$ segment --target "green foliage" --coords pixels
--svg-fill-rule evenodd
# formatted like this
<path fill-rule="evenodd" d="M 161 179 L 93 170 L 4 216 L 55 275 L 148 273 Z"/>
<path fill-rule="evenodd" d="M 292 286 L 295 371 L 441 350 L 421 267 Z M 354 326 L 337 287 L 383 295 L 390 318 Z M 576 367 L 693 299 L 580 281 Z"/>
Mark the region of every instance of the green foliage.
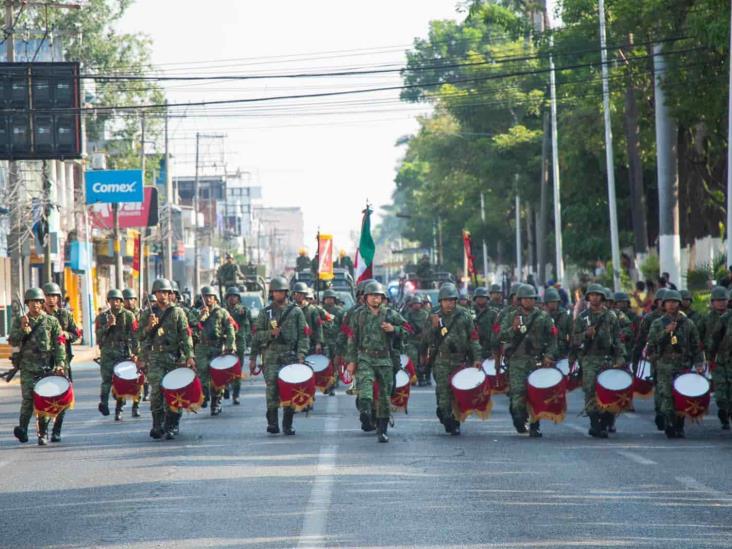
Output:
<path fill-rule="evenodd" d="M 687 273 L 687 289 L 691 291 L 699 291 L 708 289 L 709 283 L 714 277 L 713 269 L 711 265 L 707 265 L 705 266 L 701 266 L 694 269 L 689 269 Z"/>
<path fill-rule="evenodd" d="M 642 263 L 640 266 L 640 269 L 643 276 L 644 280 L 651 280 L 655 282 L 659 278 L 660 274 L 660 264 L 658 255 L 654 254 L 650 254 Z"/>

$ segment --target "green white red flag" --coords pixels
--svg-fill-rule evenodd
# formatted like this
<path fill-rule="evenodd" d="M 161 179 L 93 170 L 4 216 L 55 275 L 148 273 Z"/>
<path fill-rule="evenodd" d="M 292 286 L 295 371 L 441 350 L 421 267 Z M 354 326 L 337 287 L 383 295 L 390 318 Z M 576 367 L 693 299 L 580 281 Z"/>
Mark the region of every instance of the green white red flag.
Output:
<path fill-rule="evenodd" d="M 368 205 L 363 212 L 363 217 L 359 244 L 356 255 L 355 266 L 354 264 L 355 271 L 356 283 L 373 278 L 373 261 L 375 253 L 375 245 L 371 233 L 370 216 L 372 211 Z"/>

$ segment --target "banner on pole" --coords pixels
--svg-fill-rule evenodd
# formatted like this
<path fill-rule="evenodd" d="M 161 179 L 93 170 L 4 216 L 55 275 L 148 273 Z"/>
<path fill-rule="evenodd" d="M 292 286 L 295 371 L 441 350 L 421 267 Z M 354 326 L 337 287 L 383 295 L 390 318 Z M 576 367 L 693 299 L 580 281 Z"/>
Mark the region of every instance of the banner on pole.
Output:
<path fill-rule="evenodd" d="M 333 267 L 333 248 L 332 235 L 324 234 L 319 234 L 318 243 L 318 275 L 320 280 L 331 280 L 334 278 Z"/>
<path fill-rule="evenodd" d="M 474 257 L 472 254 L 472 239 L 471 234 L 468 230 L 463 230 L 463 240 L 464 246 L 465 256 L 467 260 L 467 276 L 472 277 L 476 276 L 476 273 L 474 263 Z"/>

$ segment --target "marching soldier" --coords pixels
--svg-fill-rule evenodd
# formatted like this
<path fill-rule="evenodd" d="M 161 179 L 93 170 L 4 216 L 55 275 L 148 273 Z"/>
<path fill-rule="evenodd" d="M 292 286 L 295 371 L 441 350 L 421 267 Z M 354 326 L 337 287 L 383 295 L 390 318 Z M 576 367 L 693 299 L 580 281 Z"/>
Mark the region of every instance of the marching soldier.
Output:
<path fill-rule="evenodd" d="M 714 395 L 718 410 L 718 416 L 723 430 L 730 430 L 730 417 L 732 413 L 732 312 L 727 311 L 721 318 L 710 337 L 710 346 L 708 352 L 709 365 L 714 385 Z"/>
<path fill-rule="evenodd" d="M 655 387 L 661 412 L 664 416 L 665 433 L 668 438 L 684 438 L 684 417 L 676 414 L 673 396 L 673 382 L 676 374 L 693 367 L 700 373 L 703 371 L 703 355 L 696 326 L 679 310 L 682 299 L 680 293 L 675 290 L 666 290 L 662 304 L 665 313 L 651 324 L 648 339 L 648 351 L 654 365 Z"/>
<path fill-rule="evenodd" d="M 227 289 L 225 298 L 226 302 L 226 309 L 236 324 L 235 329 L 235 339 L 237 355 L 242 365 L 245 363 L 244 358 L 247 350 L 251 344 L 252 334 L 251 328 L 252 324 L 251 315 L 247 307 L 241 303 L 241 295 L 236 287 L 231 287 Z M 232 405 L 240 405 L 241 377 L 232 382 Z"/>
<path fill-rule="evenodd" d="M 585 409 L 590 419 L 590 427 L 588 434 L 593 437 L 607 438 L 609 428 L 613 427 L 613 413 L 599 410 L 596 402 L 595 389 L 597 375 L 603 370 L 609 367 L 623 367 L 625 362 L 623 348 L 620 341 L 618 320 L 614 313 L 604 305 L 607 297 L 606 289 L 597 284 L 590 284 L 584 297 L 590 306 L 582 311 L 574 322 L 570 362 L 577 360 L 582 371 L 582 383 L 585 400 Z"/>
<path fill-rule="evenodd" d="M 711 337 L 714 332 L 718 330 L 721 322 L 721 317 L 727 312 L 728 302 L 728 297 L 727 290 L 721 286 L 716 286 L 711 290 L 710 301 L 710 308 L 696 324 L 697 324 L 699 338 L 703 349 L 707 349 L 711 348 Z"/>
<path fill-rule="evenodd" d="M 95 323 L 96 338 L 101 352 L 100 369 L 102 381 L 98 409 L 103 416 L 108 416 L 110 412 L 108 404 L 115 364 L 125 360 L 136 360 L 136 350 L 137 346 L 136 333 L 138 329 L 138 322 L 133 313 L 123 307 L 123 293 L 117 289 L 112 289 L 107 293 L 108 310 L 96 318 Z M 116 398 L 115 421 L 121 421 L 122 410 L 125 403 L 124 398 Z M 134 399 L 132 407 L 132 417 L 139 417 L 139 399 Z"/>
<path fill-rule="evenodd" d="M 37 380 L 50 371 L 59 375 L 66 375 L 66 351 L 63 331 L 57 319 L 43 310 L 45 299 L 43 290 L 39 288 L 31 288 L 25 292 L 24 301 L 28 310 L 26 314 L 15 318 L 8 339 L 11 345 L 19 348 L 14 364 L 19 367 L 22 399 L 20 410 L 19 425 L 14 428 L 14 436 L 22 443 L 28 442 L 27 428 L 34 411 L 33 389 Z M 37 423 L 38 445 L 47 445 L 47 434 L 48 420 L 39 416 Z M 60 426 L 57 434 L 52 442 L 60 442 Z"/>
<path fill-rule="evenodd" d="M 222 290 L 231 286 L 236 286 L 241 281 L 245 280 L 245 276 L 241 272 L 238 265 L 234 263 L 234 259 L 231 254 L 227 253 L 225 255 L 225 263 L 218 268 L 216 275 L 216 280 L 219 287 Z"/>
<path fill-rule="evenodd" d="M 390 414 L 390 401 L 395 373 L 392 358 L 393 338 L 401 335 L 404 329 L 405 320 L 393 309 L 386 306 L 386 293 L 382 285 L 376 281 L 370 281 L 363 289 L 366 304 L 350 317 L 347 351 L 346 355 L 347 369 L 351 375 L 356 375 L 358 396 L 357 402 L 363 431 L 371 431 L 373 423 L 372 415 L 374 384 L 378 383 L 379 388 L 376 406 L 376 428 L 378 441 L 384 443 L 388 442 L 388 425 Z"/>
<path fill-rule="evenodd" d="M 52 283 L 46 283 L 43 288 L 45 296 L 45 309 L 46 313 L 56 318 L 60 324 L 65 342 L 64 346 L 66 355 L 65 364 L 66 371 L 70 380 L 72 375 L 71 370 L 71 362 L 73 358 L 72 345 L 75 342 L 81 337 L 81 331 L 76 325 L 72 315 L 68 309 L 60 307 L 60 302 L 62 297 L 62 293 L 58 284 Z M 64 409 L 54 420 L 51 437 L 51 442 L 59 442 L 61 439 L 61 430 L 66 411 Z"/>
<path fill-rule="evenodd" d="M 222 354 L 234 354 L 236 350 L 234 321 L 229 313 L 218 304 L 218 296 L 213 287 L 204 286 L 200 293 L 203 300 L 203 305 L 198 311 L 197 321 L 195 329 L 198 336 L 198 342 L 195 348 L 196 368 L 203 387 L 204 401 L 210 400 L 210 412 L 213 417 L 220 414 L 222 410 L 222 400 L 224 392 L 224 387 L 217 388 L 211 382 L 209 367 L 211 360 Z"/>
<path fill-rule="evenodd" d="M 497 309 L 499 312 L 503 307 L 503 295 L 501 286 L 498 284 L 492 284 L 489 291 L 490 299 L 488 307 Z"/>
<path fill-rule="evenodd" d="M 306 332 L 307 324 L 302 310 L 296 305 L 287 302 L 288 282 L 282 277 L 274 277 L 270 283 L 272 301 L 258 316 L 255 324 L 249 368 L 253 375 L 256 371 L 256 356 L 262 354 L 263 371 L 266 386 L 267 428 L 268 433 L 276 434 L 280 432 L 278 422 L 278 410 L 280 406 L 280 398 L 277 381 L 279 372 L 282 367 L 296 362 L 303 362 L 308 350 L 309 341 Z M 295 431 L 292 427 L 295 409 L 288 407 L 283 410 L 282 429 L 285 435 L 294 435 Z"/>
<path fill-rule="evenodd" d="M 322 350 L 323 335 L 322 324 L 318 308 L 310 303 L 308 299 L 309 287 L 303 282 L 297 282 L 294 286 L 293 291 L 295 303 L 301 308 L 307 323 L 307 333 L 309 340 L 309 345 L 308 354 L 320 354 Z"/>
<path fill-rule="evenodd" d="M 332 362 L 337 371 L 341 366 L 339 358 L 338 343 L 338 337 L 345 313 L 343 307 L 337 304 L 337 294 L 333 289 L 328 289 L 323 292 L 323 311 L 326 315 L 325 320 L 322 326 L 323 332 L 325 353 Z M 336 374 L 336 381 L 329 391 L 329 395 L 334 396 L 334 388 L 338 383 Z"/>
<path fill-rule="evenodd" d="M 407 307 L 404 313 L 404 317 L 406 321 L 412 328 L 412 332 L 407 334 L 405 338 L 405 351 L 414 365 L 417 372 L 418 382 L 419 386 L 424 386 L 431 385 L 430 373 L 425 363 L 424 356 L 426 352 L 425 345 L 425 334 L 427 334 L 429 329 L 429 313 L 421 307 L 420 299 L 415 296 L 409 296 L 407 299 Z"/>
<path fill-rule="evenodd" d="M 474 293 L 473 297 L 474 305 L 474 321 L 478 332 L 481 351 L 481 359 L 486 359 L 494 356 L 498 351 L 498 337 L 494 330 L 497 318 L 500 311 L 496 305 L 492 306 L 488 300 L 488 293 L 485 288 L 477 288 Z M 491 293 L 491 302 L 493 298 Z"/>
<path fill-rule="evenodd" d="M 141 313 L 140 309 L 138 305 L 138 299 L 136 294 L 134 290 L 130 288 L 125 288 L 122 293 L 124 300 L 124 307 L 133 313 L 138 321 L 139 322 Z"/>
<path fill-rule="evenodd" d="M 548 287 L 544 294 L 544 302 L 546 311 L 552 319 L 557 332 L 557 359 L 568 358 L 571 342 L 573 320 L 570 313 L 561 306 L 561 298 L 558 291 L 553 287 Z"/>
<path fill-rule="evenodd" d="M 693 297 L 689 290 L 685 289 L 686 290 L 679 290 L 682 297 L 682 303 L 680 309 L 690 320 L 696 324 L 698 329 L 700 328 L 700 323 L 703 317 L 699 313 L 692 308 Z"/>
<path fill-rule="evenodd" d="M 156 440 L 164 437 L 169 440 L 174 438 L 177 431 L 180 414 L 166 409 L 161 387 L 161 382 L 166 373 L 182 365 L 195 370 L 192 341 L 186 316 L 182 309 L 172 304 L 170 298 L 174 291 L 168 279 L 155 279 L 152 290 L 156 298 L 156 303 L 142 314 L 138 334 L 140 353 L 144 357 L 145 365 L 139 357 L 138 366 L 146 368 L 146 374 L 150 387 L 150 401 L 153 425 L 149 435 Z"/>
<path fill-rule="evenodd" d="M 636 337 L 637 323 L 637 317 L 634 312 L 630 309 L 630 298 L 626 293 L 622 292 L 614 292 L 615 305 L 613 310 L 617 316 L 620 342 L 622 345 L 625 363 L 629 364 L 631 361 L 632 348 Z"/>
<path fill-rule="evenodd" d="M 460 435 L 460 422 L 453 415 L 453 396 L 450 384 L 451 375 L 467 362 L 477 368 L 481 368 L 481 351 L 478 332 L 468 312 L 457 307 L 458 293 L 454 283 L 443 283 L 438 293 L 439 311 L 431 316 L 431 332 L 429 336 L 429 360 L 431 361 L 436 384 L 437 416 L 447 432 L 453 435 Z"/>
<path fill-rule="evenodd" d="M 527 380 L 531 372 L 542 365 L 551 366 L 555 363 L 557 356 L 557 347 L 556 334 L 551 317 L 535 305 L 537 295 L 533 286 L 521 284 L 517 289 L 511 289 L 518 305 L 510 310 L 504 319 L 501 331 L 501 339 L 504 343 L 504 350 L 508 366 L 510 410 L 517 433 L 527 433 L 526 424 L 529 418 L 527 402 Z M 542 437 L 539 420 L 529 423 L 529 437 Z"/>

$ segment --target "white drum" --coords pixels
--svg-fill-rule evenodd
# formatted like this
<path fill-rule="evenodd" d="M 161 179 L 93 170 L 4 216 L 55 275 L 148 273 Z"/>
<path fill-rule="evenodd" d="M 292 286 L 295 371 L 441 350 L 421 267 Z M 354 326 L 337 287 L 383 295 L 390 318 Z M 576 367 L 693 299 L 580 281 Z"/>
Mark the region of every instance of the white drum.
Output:
<path fill-rule="evenodd" d="M 45 398 L 56 398 L 61 396 L 68 392 L 70 388 L 70 382 L 62 376 L 52 375 L 40 379 L 35 385 L 33 389 L 34 393 L 40 397 Z"/>
<path fill-rule="evenodd" d="M 410 386 L 410 376 L 405 370 L 401 369 L 396 373 L 395 380 L 395 386 L 397 390 L 406 387 Z"/>
<path fill-rule="evenodd" d="M 451 384 L 454 389 L 461 391 L 472 391 L 478 388 L 486 382 L 486 373 L 481 369 L 469 367 L 460 370 L 452 377 Z"/>
<path fill-rule="evenodd" d="M 711 384 L 707 378 L 694 372 L 682 374 L 675 378 L 673 385 L 674 406 L 677 414 L 688 417 L 694 421 L 699 421 L 707 411 L 710 403 L 710 398 Z"/>
<path fill-rule="evenodd" d="M 232 354 L 226 354 L 215 358 L 210 361 L 210 368 L 223 371 L 225 370 L 229 370 L 236 367 L 237 363 L 239 362 L 238 357 Z"/>
<path fill-rule="evenodd" d="M 482 363 L 482 369 L 488 377 L 495 377 L 497 374 L 495 364 L 495 359 L 485 359 Z"/>
<path fill-rule="evenodd" d="M 161 382 L 161 385 L 163 389 L 171 391 L 176 391 L 187 388 L 193 383 L 196 376 L 195 372 L 191 368 L 177 368 L 167 373 L 163 378 Z"/>
<path fill-rule="evenodd" d="M 312 369 L 308 366 L 304 364 L 292 364 L 282 367 L 278 374 L 279 379 L 287 383 L 298 385 L 304 383 L 313 378 L 314 374 Z"/>
<path fill-rule="evenodd" d="M 559 360 L 556 364 L 556 368 L 560 370 L 565 377 L 570 375 L 570 366 L 568 358 L 566 358 Z"/>
<path fill-rule="evenodd" d="M 328 369 L 330 361 L 325 355 L 314 354 L 306 356 L 304 360 L 306 365 L 310 366 L 315 373 L 323 372 Z"/>
<path fill-rule="evenodd" d="M 617 414 L 630 408 L 632 404 L 633 390 L 633 376 L 625 370 L 621 369 L 608 369 L 599 373 L 596 378 L 595 394 L 598 407 L 605 411 Z"/>
<path fill-rule="evenodd" d="M 118 378 L 122 380 L 131 381 L 136 381 L 139 377 L 139 372 L 136 363 L 132 361 L 124 361 L 115 365 L 113 369 L 113 375 Z"/>

